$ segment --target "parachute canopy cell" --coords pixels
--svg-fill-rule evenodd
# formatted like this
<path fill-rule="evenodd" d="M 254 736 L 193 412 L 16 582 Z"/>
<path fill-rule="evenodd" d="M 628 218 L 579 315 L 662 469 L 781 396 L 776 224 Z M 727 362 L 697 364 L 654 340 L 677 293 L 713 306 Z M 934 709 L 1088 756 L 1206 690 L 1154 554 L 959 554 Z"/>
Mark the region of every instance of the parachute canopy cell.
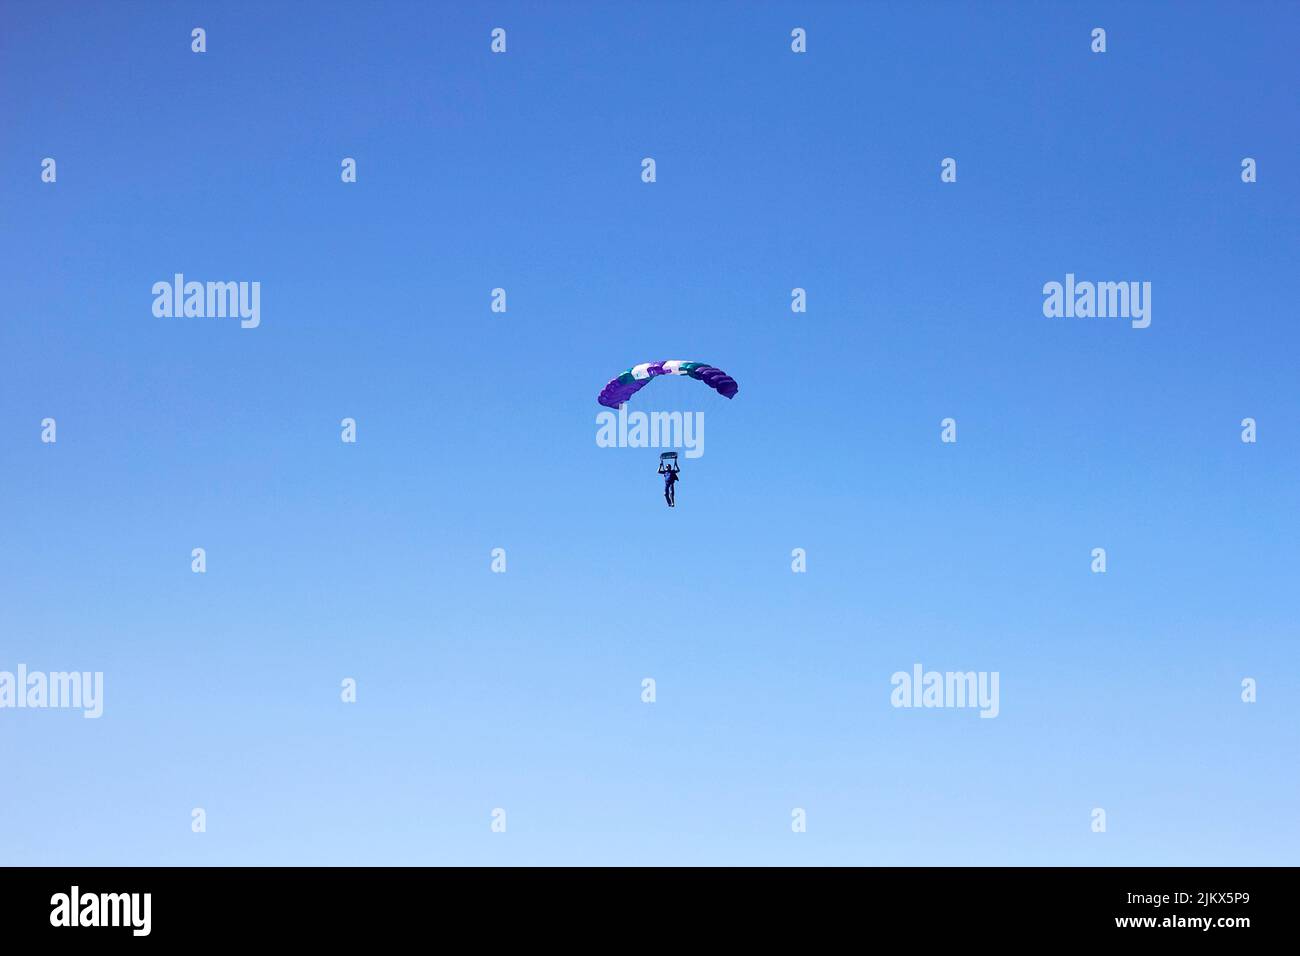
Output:
<path fill-rule="evenodd" d="M 616 409 L 655 377 L 662 375 L 683 375 L 702 381 L 728 399 L 734 398 L 738 390 L 738 383 L 723 371 L 705 363 L 676 360 L 670 360 L 636 365 L 610 381 L 599 394 L 598 401 L 601 405 Z"/>

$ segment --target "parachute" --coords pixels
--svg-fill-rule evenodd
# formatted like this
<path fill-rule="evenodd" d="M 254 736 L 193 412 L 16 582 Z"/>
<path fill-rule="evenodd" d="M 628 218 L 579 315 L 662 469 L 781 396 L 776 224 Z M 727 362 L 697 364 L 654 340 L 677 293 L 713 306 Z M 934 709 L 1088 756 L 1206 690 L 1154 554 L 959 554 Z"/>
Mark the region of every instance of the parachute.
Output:
<path fill-rule="evenodd" d="M 702 381 L 727 399 L 733 398 L 738 390 L 738 383 L 722 370 L 704 363 L 675 360 L 638 364 L 613 379 L 603 388 L 598 397 L 598 402 L 605 407 L 617 409 L 654 378 L 661 375 L 684 375 Z"/>

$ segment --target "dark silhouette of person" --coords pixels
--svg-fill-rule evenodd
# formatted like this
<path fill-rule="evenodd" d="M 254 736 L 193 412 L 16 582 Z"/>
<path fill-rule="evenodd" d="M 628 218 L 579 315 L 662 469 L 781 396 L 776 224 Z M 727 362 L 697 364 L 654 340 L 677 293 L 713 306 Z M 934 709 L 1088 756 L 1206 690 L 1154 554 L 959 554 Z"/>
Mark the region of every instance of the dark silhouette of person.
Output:
<path fill-rule="evenodd" d="M 679 477 L 680 470 L 676 464 L 669 466 L 662 463 L 657 471 L 664 476 L 665 485 L 664 494 L 668 506 L 675 507 L 675 484 Z"/>

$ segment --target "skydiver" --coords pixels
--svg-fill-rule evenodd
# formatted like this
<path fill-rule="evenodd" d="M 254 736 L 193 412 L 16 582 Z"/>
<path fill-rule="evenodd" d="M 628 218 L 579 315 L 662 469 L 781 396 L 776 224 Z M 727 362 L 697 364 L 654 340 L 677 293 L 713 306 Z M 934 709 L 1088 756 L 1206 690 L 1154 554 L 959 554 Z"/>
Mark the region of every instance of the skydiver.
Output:
<path fill-rule="evenodd" d="M 676 464 L 667 465 L 661 461 L 658 472 L 664 476 L 665 485 L 664 494 L 667 503 L 669 507 L 675 507 L 675 484 L 679 477 L 680 470 Z"/>

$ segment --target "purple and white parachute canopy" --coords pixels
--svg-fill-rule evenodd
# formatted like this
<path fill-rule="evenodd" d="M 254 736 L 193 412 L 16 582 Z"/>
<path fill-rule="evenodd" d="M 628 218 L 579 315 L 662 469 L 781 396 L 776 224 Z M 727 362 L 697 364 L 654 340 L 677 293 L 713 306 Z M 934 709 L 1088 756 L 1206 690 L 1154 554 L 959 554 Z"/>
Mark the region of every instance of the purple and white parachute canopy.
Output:
<path fill-rule="evenodd" d="M 704 363 L 676 360 L 638 364 L 613 379 L 603 388 L 598 397 L 598 402 L 604 406 L 617 409 L 654 378 L 661 375 L 684 375 L 702 381 L 728 399 L 734 398 L 738 390 L 738 383 L 722 370 Z"/>

